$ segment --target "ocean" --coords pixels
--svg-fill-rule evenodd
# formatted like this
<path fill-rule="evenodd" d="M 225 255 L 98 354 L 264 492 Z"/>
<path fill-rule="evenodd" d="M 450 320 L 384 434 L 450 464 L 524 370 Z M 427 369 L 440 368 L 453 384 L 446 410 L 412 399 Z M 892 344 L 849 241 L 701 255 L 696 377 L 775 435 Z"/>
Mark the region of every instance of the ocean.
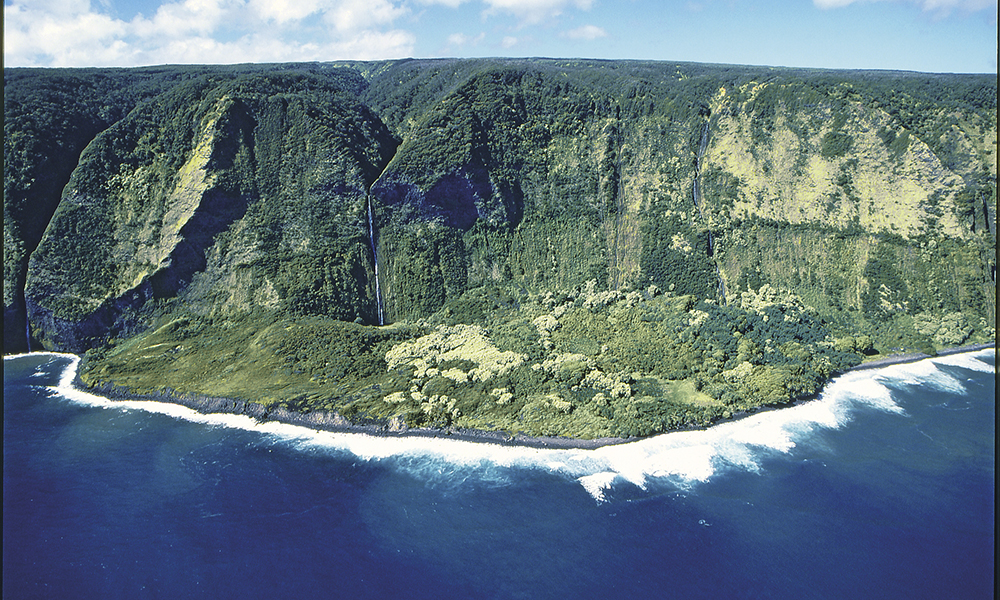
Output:
<path fill-rule="evenodd" d="M 817 598 L 993 598 L 994 588 L 995 474 L 995 351 L 990 349 L 845 374 L 830 382 L 816 400 L 695 431 L 680 432 L 592 450 L 537 449 L 428 438 L 395 439 L 316 431 L 232 415 L 202 415 L 180 406 L 151 402 L 114 402 L 70 388 L 78 359 L 70 355 L 32 354 L 4 359 L 3 598 L 352 598 L 753 598 L 798 599 Z"/>

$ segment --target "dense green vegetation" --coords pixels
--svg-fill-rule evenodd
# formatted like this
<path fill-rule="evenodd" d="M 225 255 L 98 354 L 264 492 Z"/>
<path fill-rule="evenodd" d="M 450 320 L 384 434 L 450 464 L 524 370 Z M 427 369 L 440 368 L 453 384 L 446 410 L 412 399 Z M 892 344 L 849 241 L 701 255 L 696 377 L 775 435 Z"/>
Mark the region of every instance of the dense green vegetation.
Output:
<path fill-rule="evenodd" d="M 119 384 L 143 393 L 171 390 L 235 397 L 300 411 L 326 410 L 364 421 L 400 418 L 408 426 L 487 428 L 539 435 L 571 435 L 580 437 L 635 436 L 708 423 L 761 405 L 780 404 L 815 393 L 831 373 L 859 363 L 854 339 L 834 340 L 819 320 L 794 297 L 763 288 L 760 294 L 746 293 L 738 306 L 721 306 L 689 296 L 662 294 L 654 287 L 641 292 L 597 292 L 592 281 L 580 289 L 538 296 L 499 287 L 477 288 L 457 298 L 422 324 L 375 328 L 317 318 L 284 319 L 262 328 L 259 316 L 222 320 L 173 314 L 160 320 L 149 332 L 88 353 L 84 379 L 92 385 Z"/>
<path fill-rule="evenodd" d="M 4 352 L 24 349 L 25 314 L 36 345 L 87 353 L 85 380 L 143 391 L 161 389 L 234 397 L 301 411 L 323 410 L 410 426 L 453 426 L 578 437 L 633 436 L 706 423 L 760 406 L 813 395 L 832 373 L 871 355 L 989 341 L 995 337 L 996 77 L 781 69 L 656 62 L 506 59 L 401 61 L 84 70 L 5 70 Z"/>

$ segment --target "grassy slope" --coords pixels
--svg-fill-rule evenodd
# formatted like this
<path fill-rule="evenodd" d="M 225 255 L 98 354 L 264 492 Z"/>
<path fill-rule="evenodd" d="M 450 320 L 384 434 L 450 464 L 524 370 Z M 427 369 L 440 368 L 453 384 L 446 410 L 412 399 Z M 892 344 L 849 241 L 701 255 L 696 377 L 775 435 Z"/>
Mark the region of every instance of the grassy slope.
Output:
<path fill-rule="evenodd" d="M 82 379 L 89 384 L 113 383 L 140 392 L 172 390 L 244 399 L 299 410 L 331 410 L 352 418 L 402 418 L 410 426 L 451 426 L 587 438 L 642 435 L 709 422 L 763 404 L 780 404 L 814 393 L 831 372 L 858 363 L 854 339 L 833 340 L 795 298 L 766 290 L 759 295 L 747 294 L 740 307 L 725 307 L 651 290 L 630 293 L 594 291 L 592 283 L 580 290 L 542 296 L 525 295 L 500 288 L 480 288 L 452 302 L 428 321 L 377 328 L 315 318 L 284 318 L 268 325 L 262 315 L 218 321 L 172 316 L 150 331 L 89 355 Z"/>

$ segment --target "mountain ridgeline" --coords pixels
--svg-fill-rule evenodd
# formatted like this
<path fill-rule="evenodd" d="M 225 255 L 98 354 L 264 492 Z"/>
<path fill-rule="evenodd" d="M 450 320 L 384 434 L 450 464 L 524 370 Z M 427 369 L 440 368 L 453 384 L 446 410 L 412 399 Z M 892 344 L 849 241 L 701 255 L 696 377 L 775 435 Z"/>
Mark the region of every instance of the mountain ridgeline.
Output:
<path fill-rule="evenodd" d="M 101 69 L 4 69 L 4 353 L 43 348 L 86 354 L 81 378 L 90 386 L 136 393 L 226 397 L 281 409 L 391 427 L 454 427 L 576 437 L 636 436 L 709 422 L 760 406 L 784 403 L 814 394 L 831 375 L 872 355 L 991 341 L 995 338 L 997 81 L 994 76 L 785 69 L 656 62 L 492 59 Z"/>

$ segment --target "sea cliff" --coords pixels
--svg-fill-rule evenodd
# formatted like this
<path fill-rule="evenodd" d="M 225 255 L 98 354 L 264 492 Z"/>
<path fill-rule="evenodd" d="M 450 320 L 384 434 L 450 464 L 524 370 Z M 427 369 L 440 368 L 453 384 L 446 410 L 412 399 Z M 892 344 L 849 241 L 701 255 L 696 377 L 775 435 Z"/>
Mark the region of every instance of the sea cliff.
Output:
<path fill-rule="evenodd" d="M 666 62 L 484 59 L 98 69 L 5 69 L 4 352 L 43 348 L 87 354 L 82 381 L 98 388 L 238 399 L 250 411 L 335 414 L 352 423 L 391 422 L 410 428 L 493 430 L 537 436 L 624 438 L 710 423 L 761 406 L 786 404 L 815 394 L 830 376 L 871 356 L 989 342 L 995 338 L 996 79 L 992 76 L 760 68 Z"/>

